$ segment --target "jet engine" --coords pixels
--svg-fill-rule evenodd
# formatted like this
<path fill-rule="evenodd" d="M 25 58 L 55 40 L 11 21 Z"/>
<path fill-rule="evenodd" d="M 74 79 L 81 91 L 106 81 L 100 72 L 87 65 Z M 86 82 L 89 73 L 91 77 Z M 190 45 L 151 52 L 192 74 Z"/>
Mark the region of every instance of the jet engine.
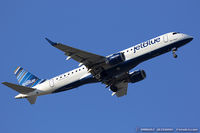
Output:
<path fill-rule="evenodd" d="M 146 78 L 146 74 L 144 70 L 136 70 L 136 71 L 129 73 L 129 82 L 134 83 L 142 80 Z"/>
<path fill-rule="evenodd" d="M 106 63 L 112 65 L 116 65 L 125 61 L 125 57 L 123 53 L 115 53 L 117 54 L 113 54 L 107 57 L 106 59 Z"/>

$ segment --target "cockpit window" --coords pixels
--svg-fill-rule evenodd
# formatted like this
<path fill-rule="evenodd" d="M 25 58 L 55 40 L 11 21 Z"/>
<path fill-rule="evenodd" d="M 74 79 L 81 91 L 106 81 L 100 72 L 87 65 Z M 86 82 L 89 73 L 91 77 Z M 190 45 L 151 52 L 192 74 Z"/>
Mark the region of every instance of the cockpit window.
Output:
<path fill-rule="evenodd" d="M 173 32 L 172 34 L 174 35 L 180 33 L 178 32 Z"/>

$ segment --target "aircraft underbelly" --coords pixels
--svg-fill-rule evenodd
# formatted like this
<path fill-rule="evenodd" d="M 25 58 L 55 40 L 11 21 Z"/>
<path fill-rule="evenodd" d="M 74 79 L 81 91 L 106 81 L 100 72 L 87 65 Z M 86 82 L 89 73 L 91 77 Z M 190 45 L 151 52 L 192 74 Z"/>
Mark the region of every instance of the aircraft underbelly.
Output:
<path fill-rule="evenodd" d="M 79 87 L 79 86 L 90 83 L 94 83 L 99 82 L 91 75 L 89 76 L 88 76 L 80 80 L 74 80 L 74 81 L 64 85 L 54 90 L 53 93 L 55 93 L 68 90 Z"/>

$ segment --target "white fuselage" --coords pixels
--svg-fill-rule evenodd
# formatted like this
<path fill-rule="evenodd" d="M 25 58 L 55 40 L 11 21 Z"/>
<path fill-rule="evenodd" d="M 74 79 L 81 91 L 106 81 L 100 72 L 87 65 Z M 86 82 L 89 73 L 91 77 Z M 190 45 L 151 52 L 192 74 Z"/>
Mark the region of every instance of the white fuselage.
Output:
<path fill-rule="evenodd" d="M 185 34 L 180 33 L 176 34 L 175 35 L 173 31 L 169 33 L 165 34 L 149 40 L 145 42 L 136 45 L 127 49 L 121 51 L 119 51 L 124 53 L 125 57 L 125 62 L 127 61 L 131 61 L 135 59 L 141 59 L 137 57 L 142 57 L 140 62 L 141 62 L 167 52 L 170 51 L 173 47 L 177 48 L 187 43 L 187 41 L 185 42 L 183 41 L 191 38 L 191 37 Z M 70 90 L 72 86 L 67 86 L 74 83 L 74 84 L 76 88 L 76 82 L 77 82 L 87 77 L 92 76 L 90 72 L 88 72 L 88 70 L 84 65 L 80 67 L 73 70 L 57 76 L 50 79 L 44 82 L 33 87 L 34 88 L 36 88 L 36 90 L 27 94 L 20 94 L 16 96 L 16 98 L 25 96 L 40 95 L 50 94 L 60 88 L 65 87 Z M 144 54 L 145 56 L 143 60 L 143 58 Z M 181 42 L 184 43 L 184 44 L 181 44 Z"/>

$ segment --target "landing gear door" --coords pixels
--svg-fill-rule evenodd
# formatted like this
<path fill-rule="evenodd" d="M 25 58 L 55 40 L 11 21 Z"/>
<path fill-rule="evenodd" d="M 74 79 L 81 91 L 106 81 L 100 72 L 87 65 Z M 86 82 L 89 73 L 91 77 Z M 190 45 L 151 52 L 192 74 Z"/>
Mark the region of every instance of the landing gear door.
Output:
<path fill-rule="evenodd" d="M 167 34 L 163 36 L 163 40 L 166 44 L 168 41 L 168 35 Z"/>
<path fill-rule="evenodd" d="M 54 85 L 54 81 L 55 80 L 51 79 L 49 81 L 50 88 L 51 86 L 53 89 Z"/>

